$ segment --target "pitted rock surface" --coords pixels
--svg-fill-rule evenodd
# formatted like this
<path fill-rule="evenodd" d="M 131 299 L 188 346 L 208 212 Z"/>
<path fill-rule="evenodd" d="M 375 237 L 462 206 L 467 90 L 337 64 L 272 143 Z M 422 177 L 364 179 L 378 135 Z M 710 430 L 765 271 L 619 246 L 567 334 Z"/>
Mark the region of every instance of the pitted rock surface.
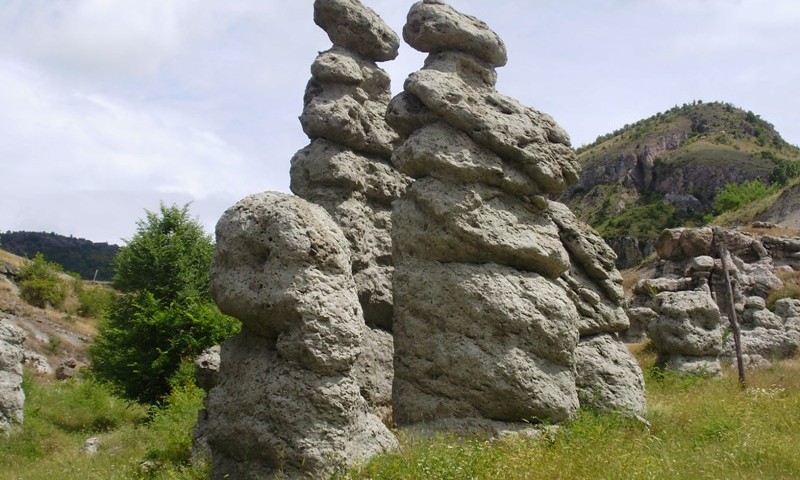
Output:
<path fill-rule="evenodd" d="M 717 303 L 723 325 L 728 321 L 732 308 L 736 310 L 741 332 L 742 350 L 750 366 L 757 367 L 774 360 L 790 357 L 800 348 L 800 334 L 793 326 L 792 313 L 780 309 L 791 304 L 791 299 L 781 299 L 776 304 L 774 313 L 766 309 L 765 299 L 773 292 L 781 290 L 784 286 L 779 276 L 780 270 L 791 274 L 800 267 L 790 253 L 800 250 L 800 241 L 795 237 L 784 237 L 731 228 L 669 228 L 660 234 L 657 244 L 658 261 L 652 277 L 640 280 L 633 289 L 634 296 L 630 304 L 630 310 L 655 309 L 655 296 L 660 292 L 679 292 L 692 291 L 705 292 L 711 302 Z M 727 248 L 726 262 L 731 280 L 734 299 L 730 299 L 724 277 L 719 245 L 724 242 Z M 735 362 L 735 356 L 732 336 L 728 336 L 720 359 Z M 693 369 L 703 366 L 703 360 L 682 359 L 679 366 Z M 644 323 L 652 323 L 652 319 L 641 317 Z"/>
<path fill-rule="evenodd" d="M 25 340 L 25 333 L 19 328 L 5 321 L 0 320 L 0 433 L 19 428 L 23 422 L 24 414 L 23 410 L 25 397 L 22 385 L 23 344 Z"/>
<path fill-rule="evenodd" d="M 692 291 L 663 292 L 656 295 L 656 304 L 654 309 L 659 316 L 648 324 L 648 333 L 659 356 L 658 362 L 663 366 L 689 373 L 699 373 L 718 374 L 721 369 L 717 358 L 722 351 L 722 333 L 720 323 L 720 310 L 706 290 L 694 290 Z"/>
<path fill-rule="evenodd" d="M 394 168 L 389 160 L 399 137 L 384 119 L 391 96 L 389 76 L 374 62 L 395 58 L 399 42 L 395 33 L 371 10 L 356 0 L 316 0 L 315 5 L 315 22 L 328 33 L 334 45 L 332 49 L 321 53 L 311 66 L 312 77 L 307 86 L 301 123 L 312 143 L 298 152 L 291 161 L 291 188 L 294 193 L 325 208 L 344 232 L 353 253 L 353 269 L 366 325 L 391 331 L 392 317 L 391 202 L 402 195 L 410 180 Z"/>
<path fill-rule="evenodd" d="M 403 198 L 394 202 L 392 233 L 394 254 L 395 340 L 394 418 L 398 424 L 469 425 L 497 422 L 561 421 L 572 417 L 579 405 L 579 390 L 599 392 L 588 401 L 592 407 L 639 415 L 645 407 L 642 377 L 629 353 L 614 343 L 616 333 L 629 327 L 622 304 L 621 276 L 614 266 L 615 256 L 593 229 L 579 222 L 565 206 L 548 200 L 540 194 L 559 191 L 577 178 L 577 168 L 567 135 L 552 118 L 495 92 L 495 66 L 505 64 L 505 49 L 498 37 L 480 21 L 461 14 L 438 0 L 414 4 L 403 35 L 412 46 L 430 53 L 423 69 L 410 75 L 403 92 L 391 101 L 386 120 L 403 135 L 403 142 L 395 151 L 391 161 L 400 171 L 416 179 Z M 587 363 L 576 363 L 580 338 L 605 334 L 609 340 L 586 350 Z"/>
<path fill-rule="evenodd" d="M 428 53 L 437 53 L 443 51 L 463 51 L 488 63 L 493 67 L 499 67 L 505 65 L 507 61 L 506 47 L 500 37 L 482 21 L 476 18 L 459 12 L 443 2 L 426 0 L 415 3 L 411 8 L 407 17 L 407 22 L 403 29 L 403 38 L 411 46 L 417 50 Z"/>
<path fill-rule="evenodd" d="M 333 44 L 341 46 L 375 62 L 392 60 L 397 57 L 399 46 L 399 39 L 397 35 L 374 11 L 357 0 L 315 0 L 314 7 L 314 21 L 321 29 L 325 30 Z"/>
<path fill-rule="evenodd" d="M 371 10 L 356 0 L 316 0 L 315 5 L 315 22 L 328 33 L 333 45 L 330 50 L 320 53 L 311 67 L 312 76 L 306 89 L 301 124 L 312 142 L 291 159 L 291 192 L 324 208 L 343 231 L 352 252 L 350 268 L 355 280 L 364 322 L 368 327 L 391 333 L 393 318 L 391 219 L 391 203 L 405 192 L 410 180 L 391 165 L 390 157 L 397 144 L 398 136 L 384 118 L 391 98 L 389 75 L 374 62 L 395 59 L 399 44 L 398 36 Z M 377 414 L 390 410 L 392 362 L 385 359 L 392 357 L 391 336 L 377 333 L 369 338 L 380 339 L 373 346 L 385 349 L 361 360 L 359 371 L 365 375 L 362 391 Z M 367 358 L 375 364 L 366 365 Z"/>
<path fill-rule="evenodd" d="M 352 370 L 363 348 L 364 324 L 351 270 L 349 244 L 324 208 L 285 194 L 267 192 L 248 197 L 226 211 L 217 225 L 217 249 L 212 266 L 212 295 L 222 311 L 243 321 L 242 332 L 222 344 L 218 383 L 207 393 L 203 432 L 212 455 L 212 478 L 264 478 L 281 471 L 290 478 L 328 475 L 341 465 L 349 465 L 396 446 L 396 439 L 369 409 Z"/>
<path fill-rule="evenodd" d="M 578 367 L 577 387 L 581 405 L 599 409 L 622 411 L 637 414 L 644 414 L 646 409 L 645 387 L 641 368 L 619 339 L 609 334 L 601 334 L 596 336 L 583 338 L 576 348 L 576 363 Z"/>

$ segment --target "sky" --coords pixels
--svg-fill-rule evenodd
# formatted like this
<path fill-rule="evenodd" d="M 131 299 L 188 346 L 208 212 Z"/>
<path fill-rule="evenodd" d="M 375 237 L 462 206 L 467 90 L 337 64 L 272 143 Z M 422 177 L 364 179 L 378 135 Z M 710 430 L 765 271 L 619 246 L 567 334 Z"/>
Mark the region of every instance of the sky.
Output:
<path fill-rule="evenodd" d="M 122 245 L 135 234 L 137 221 L 164 204 L 190 204 L 190 211 L 210 233 L 223 211 L 249 194 L 267 190 L 289 192 L 289 162 L 294 153 L 308 144 L 298 120 L 313 58 L 332 45 L 324 32 L 313 23 L 313 0 L 0 0 L 0 231 L 44 231 Z M 498 91 L 553 116 L 565 128 L 576 147 L 630 123 L 693 100 L 729 102 L 772 122 L 787 142 L 800 145 L 800 1 L 783 0 L 449 0 L 454 8 L 484 20 L 506 43 L 510 63 L 498 70 Z M 425 56 L 402 43 L 398 60 L 380 64 L 391 75 L 393 92 L 398 94 L 407 75 L 420 68 Z M 412 1 L 361 0 L 400 33 Z"/>

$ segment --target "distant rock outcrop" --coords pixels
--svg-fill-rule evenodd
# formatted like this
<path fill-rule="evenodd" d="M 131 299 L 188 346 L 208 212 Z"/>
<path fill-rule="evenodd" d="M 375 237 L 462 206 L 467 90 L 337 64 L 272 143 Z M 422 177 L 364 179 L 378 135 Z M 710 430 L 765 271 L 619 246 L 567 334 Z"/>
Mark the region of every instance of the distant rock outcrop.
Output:
<path fill-rule="evenodd" d="M 668 229 L 662 232 L 656 244 L 657 258 L 652 278 L 641 279 L 633 289 L 634 296 L 629 309 L 633 332 L 646 330 L 667 366 L 677 370 L 693 372 L 699 369 L 714 373 L 719 371 L 718 358 L 732 359 L 734 355 L 733 338 L 729 336 L 723 346 L 722 331 L 727 327 L 732 309 L 736 310 L 741 330 L 742 350 L 751 366 L 758 366 L 772 359 L 788 358 L 800 348 L 800 335 L 793 306 L 797 300 L 783 299 L 776 303 L 775 313 L 766 309 L 765 297 L 785 286 L 775 272 L 800 270 L 800 239 L 733 229 L 703 227 L 688 229 Z M 733 294 L 732 304 L 727 291 L 718 246 L 724 242 L 729 253 L 726 259 L 732 283 Z M 686 362 L 684 356 L 701 357 Z M 680 355 L 677 359 L 669 360 L 672 355 Z"/>
<path fill-rule="evenodd" d="M 408 76 L 404 92 L 392 99 L 386 119 L 404 138 L 391 160 L 399 170 L 416 179 L 403 198 L 395 202 L 393 217 L 395 320 L 395 373 L 393 397 L 394 418 L 401 426 L 431 422 L 493 426 L 499 422 L 560 421 L 572 416 L 581 401 L 593 407 L 615 409 L 635 414 L 644 410 L 644 387 L 640 370 L 615 335 L 629 325 L 622 307 L 621 277 L 614 266 L 615 255 L 593 230 L 578 221 L 566 206 L 548 200 L 542 195 L 559 192 L 577 179 L 577 168 L 567 134 L 549 117 L 495 91 L 496 67 L 506 64 L 506 50 L 502 40 L 481 21 L 458 12 L 439 0 L 426 0 L 412 5 L 402 36 L 414 48 L 429 53 L 423 69 Z"/>
<path fill-rule="evenodd" d="M 205 436 L 212 455 L 212 478 L 264 479 L 279 472 L 290 478 L 328 476 L 335 468 L 369 458 L 373 454 L 397 447 L 396 440 L 379 419 L 370 412 L 352 368 L 363 349 L 364 323 L 351 268 L 350 244 L 325 210 L 297 197 L 268 192 L 248 197 L 226 211 L 217 226 L 217 250 L 212 267 L 212 295 L 222 311 L 243 321 L 242 332 L 222 344 L 219 378 L 206 397 Z"/>
<path fill-rule="evenodd" d="M 23 343 L 25 339 L 25 333 L 20 329 L 0 319 L 0 433 L 6 432 L 19 427 L 23 422 L 23 409 L 25 397 L 22 384 Z"/>

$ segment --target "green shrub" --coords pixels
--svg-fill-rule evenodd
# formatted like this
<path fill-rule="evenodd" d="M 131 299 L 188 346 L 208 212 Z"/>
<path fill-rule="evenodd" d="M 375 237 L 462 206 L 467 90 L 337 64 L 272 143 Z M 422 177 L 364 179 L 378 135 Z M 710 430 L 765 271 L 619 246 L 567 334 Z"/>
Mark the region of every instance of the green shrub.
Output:
<path fill-rule="evenodd" d="M 74 290 L 78 300 L 77 313 L 81 316 L 87 318 L 99 318 L 106 312 L 114 298 L 114 294 L 113 290 L 105 286 L 99 285 L 86 286 L 81 282 L 74 282 Z"/>
<path fill-rule="evenodd" d="M 765 197 L 777 191 L 777 186 L 768 186 L 760 180 L 756 179 L 748 182 L 728 184 L 717 192 L 714 202 L 717 213 L 736 210 L 754 201 Z"/>
<path fill-rule="evenodd" d="M 20 297 L 30 304 L 43 309 L 49 305 L 55 308 L 63 307 L 68 292 L 67 284 L 59 275 L 64 270 L 57 264 L 46 261 L 41 253 L 37 253 L 34 258 L 21 267 L 17 278 L 20 289 Z"/>

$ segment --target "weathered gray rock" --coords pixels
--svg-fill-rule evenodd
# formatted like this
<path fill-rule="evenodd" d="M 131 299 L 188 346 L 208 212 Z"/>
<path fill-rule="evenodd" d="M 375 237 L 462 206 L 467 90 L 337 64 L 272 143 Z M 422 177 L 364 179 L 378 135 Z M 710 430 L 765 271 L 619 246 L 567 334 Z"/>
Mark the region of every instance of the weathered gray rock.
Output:
<path fill-rule="evenodd" d="M 386 115 L 386 121 L 402 138 L 406 138 L 419 129 L 426 125 L 438 122 L 440 118 L 432 112 L 415 96 L 404 91 L 393 97 L 389 104 Z"/>
<path fill-rule="evenodd" d="M 481 183 L 490 186 L 497 187 L 512 195 L 521 196 L 536 194 L 537 190 L 530 177 L 516 167 L 505 162 L 493 152 L 478 145 L 467 135 L 441 121 L 421 126 L 406 139 L 393 155 L 392 161 L 398 168 L 413 178 L 431 177 L 452 183 L 467 184 Z"/>
<path fill-rule="evenodd" d="M 691 291 L 663 292 L 656 295 L 656 304 L 654 310 L 660 315 L 648 324 L 648 332 L 655 348 L 659 353 L 659 364 L 684 372 L 693 373 L 704 371 L 710 374 L 719 373 L 719 363 L 716 357 L 722 352 L 722 334 L 720 326 L 720 311 L 707 291 L 699 290 Z"/>
<path fill-rule="evenodd" d="M 391 101 L 386 119 L 403 135 L 403 142 L 392 155 L 392 164 L 416 181 L 393 206 L 395 377 L 393 387 L 394 420 L 401 425 L 430 425 L 445 429 L 498 431 L 497 422 L 520 426 L 533 421 L 557 422 L 570 418 L 579 406 L 577 370 L 586 391 L 597 386 L 598 396 L 585 400 L 597 408 L 620 409 L 636 415 L 643 410 L 643 381 L 631 356 L 608 341 L 586 350 L 592 361 L 576 366 L 578 339 L 627 330 L 629 323 L 621 304 L 623 294 L 615 254 L 590 227 L 580 223 L 564 205 L 549 201 L 540 194 L 558 192 L 576 178 L 577 168 L 567 135 L 550 117 L 495 92 L 495 66 L 505 64 L 505 51 L 496 35 L 479 21 L 459 13 L 437 0 L 414 4 L 403 35 L 412 46 L 430 53 L 422 70 L 413 73 L 405 83 L 405 91 Z M 606 378 L 622 371 L 625 378 Z"/>
<path fill-rule="evenodd" d="M 397 57 L 399 46 L 399 39 L 395 32 L 371 9 L 357 0 L 315 0 L 314 7 L 314 20 L 316 24 L 326 31 L 333 44 L 353 51 L 372 61 L 388 61 Z"/>
<path fill-rule="evenodd" d="M 391 420 L 392 406 L 392 394 L 394 346 L 392 334 L 386 331 L 376 328 L 370 328 L 365 326 L 362 333 L 362 348 L 361 353 L 356 360 L 352 370 L 353 376 L 357 379 L 362 397 L 366 399 L 371 411 L 387 424 Z"/>
<path fill-rule="evenodd" d="M 424 105 L 454 127 L 466 133 L 479 144 L 512 161 L 523 171 L 532 177 L 540 190 L 545 193 L 560 193 L 570 184 L 577 180 L 578 167 L 567 135 L 550 116 L 525 106 L 488 88 L 474 88 L 456 74 L 427 69 L 423 69 L 410 75 L 405 84 L 405 89 L 419 98 Z"/>
<path fill-rule="evenodd" d="M 600 410 L 618 411 L 631 415 L 640 415 L 646 412 L 645 388 L 641 368 L 620 340 L 609 334 L 601 334 L 597 336 L 582 338 L 575 350 L 578 393 L 581 405 Z"/>
<path fill-rule="evenodd" d="M 788 320 L 790 318 L 796 318 L 800 317 L 800 299 L 786 298 L 776 300 L 774 312 L 781 317 Z"/>
<path fill-rule="evenodd" d="M 215 345 L 204 350 L 194 361 L 195 369 L 195 379 L 197 386 L 207 392 L 219 382 L 220 354 L 220 345 Z"/>
<path fill-rule="evenodd" d="M 25 396 L 22 386 L 23 343 L 25 339 L 25 333 L 19 328 L 4 321 L 0 321 L 0 433 L 6 432 L 19 427 L 23 422 L 24 415 L 23 411 Z"/>
<path fill-rule="evenodd" d="M 626 331 L 622 333 L 623 338 L 626 342 L 635 343 L 645 341 L 647 337 L 647 331 L 649 323 L 659 315 L 654 310 L 648 307 L 634 307 L 627 309 L 626 312 L 630 322 L 630 328 Z"/>
<path fill-rule="evenodd" d="M 688 277 L 683 277 L 679 278 L 664 278 L 644 279 L 639 281 L 634 287 L 634 293 L 641 295 L 646 295 L 653 296 L 661 292 L 673 292 L 689 290 L 693 288 L 695 283 L 693 279 Z"/>
<path fill-rule="evenodd" d="M 779 300 L 774 314 L 766 309 L 765 298 L 784 287 L 777 273 L 782 270 L 791 275 L 794 270 L 787 261 L 786 252 L 800 246 L 800 242 L 793 238 L 768 235 L 761 236 L 756 232 L 725 228 L 683 228 L 664 230 L 658 239 L 658 252 L 660 259 L 656 264 L 656 278 L 642 279 L 634 288 L 633 307 L 650 307 L 655 301 L 655 294 L 664 291 L 678 292 L 692 290 L 704 291 L 716 301 L 719 311 L 728 316 L 732 308 L 736 310 L 741 328 L 743 350 L 754 367 L 762 366 L 763 362 L 784 358 L 800 348 L 800 330 L 793 325 L 800 324 L 800 315 L 793 315 L 791 300 Z M 719 246 L 724 244 L 727 248 L 726 262 L 733 290 L 733 299 L 729 299 L 728 288 L 724 279 L 722 261 L 719 257 Z M 721 357 L 726 360 L 734 360 L 733 340 L 729 336 Z M 687 365 L 691 368 L 702 367 L 705 360 L 690 361 L 683 359 L 672 363 L 676 365 Z"/>
<path fill-rule="evenodd" d="M 690 262 L 689 266 L 690 272 L 710 272 L 713 270 L 715 263 L 713 258 L 707 255 L 702 255 L 693 258 Z"/>
<path fill-rule="evenodd" d="M 334 44 L 332 49 L 319 55 L 311 67 L 312 77 L 307 86 L 301 123 L 312 143 L 294 156 L 290 174 L 292 191 L 301 197 L 324 207 L 344 232 L 352 251 L 352 270 L 356 283 L 365 323 L 371 327 L 392 331 L 392 314 L 391 203 L 402 195 L 410 180 L 395 169 L 389 160 L 399 137 L 384 119 L 391 96 L 389 75 L 374 63 L 396 57 L 399 41 L 395 33 L 371 10 L 355 0 L 316 0 L 315 5 L 315 22 L 329 34 Z"/>
<path fill-rule="evenodd" d="M 31 350 L 26 350 L 23 354 L 23 363 L 31 368 L 34 372 L 40 375 L 49 375 L 53 373 L 53 369 L 46 357 Z"/>
<path fill-rule="evenodd" d="M 505 45 L 496 33 L 491 30 L 485 23 L 474 17 L 459 12 L 443 2 L 434 0 L 425 0 L 415 3 L 411 8 L 407 18 L 407 22 L 403 29 L 403 38 L 411 46 L 417 50 L 429 53 L 436 53 L 444 51 L 462 51 L 488 63 L 493 67 L 504 66 L 508 60 Z"/>
<path fill-rule="evenodd" d="M 83 445 L 80 450 L 80 454 L 81 453 L 85 455 L 90 456 L 96 455 L 99 452 L 101 443 L 98 437 L 91 437 L 86 439 Z"/>
<path fill-rule="evenodd" d="M 376 416 L 367 413 L 367 406 L 355 381 L 348 375 L 327 376 L 298 368 L 293 362 L 284 360 L 264 339 L 240 333 L 222 344 L 221 383 L 210 391 L 206 400 L 208 443 L 212 452 L 212 479 L 232 478 L 253 479 L 271 478 L 279 472 L 289 478 L 325 478 L 337 468 L 366 460 L 373 455 L 396 447 L 396 440 Z M 248 365 L 246 370 L 234 369 L 234 365 Z"/>
<path fill-rule="evenodd" d="M 396 303 L 395 347 L 394 418 L 400 424 L 420 423 L 445 418 L 483 418 L 508 421 L 563 420 L 574 414 L 578 404 L 574 373 L 573 353 L 578 340 L 577 312 L 560 287 L 540 275 L 520 272 L 512 268 L 494 264 L 444 263 L 407 258 L 395 269 L 395 281 Z"/>
<path fill-rule="evenodd" d="M 413 201 L 427 221 L 437 224 L 450 235 L 438 237 L 449 246 L 464 244 L 472 246 L 481 254 L 468 256 L 488 262 L 494 261 L 526 271 L 533 271 L 554 279 L 569 268 L 569 255 L 561 242 L 557 225 L 534 206 L 502 193 L 498 189 L 480 184 L 453 185 L 430 178 L 416 181 L 408 191 L 409 200 Z M 469 258 L 461 253 L 430 243 L 416 247 L 429 253 L 418 253 L 431 260 L 468 262 Z M 410 243 L 404 237 L 405 230 L 399 227 L 395 239 L 400 250 Z"/>
<path fill-rule="evenodd" d="M 56 380 L 67 380 L 72 379 L 75 375 L 78 369 L 78 363 L 74 358 L 70 358 L 63 361 L 57 368 L 55 374 Z"/>
<path fill-rule="evenodd" d="M 342 197 L 346 191 L 350 196 L 357 194 L 365 199 L 386 206 L 405 192 L 409 181 L 405 176 L 401 175 L 385 160 L 379 157 L 365 155 L 351 150 L 338 144 L 322 139 L 318 139 L 296 153 L 291 162 L 291 187 L 294 193 L 314 203 L 325 202 L 329 196 L 332 200 Z M 330 190 L 334 190 L 341 195 L 331 195 Z"/>
<path fill-rule="evenodd" d="M 304 108 L 300 119 L 304 132 L 311 138 L 323 138 L 361 152 L 389 157 L 393 149 L 398 135 L 385 124 L 384 116 L 389 100 L 389 77 L 375 65 L 375 76 L 383 80 L 371 91 L 365 88 L 364 84 L 354 85 L 342 83 L 324 83 L 314 78 L 310 80 L 306 90 Z"/>
<path fill-rule="evenodd" d="M 677 259 L 681 258 L 683 254 L 680 245 L 680 237 L 683 229 L 666 229 L 662 231 L 657 240 L 656 245 L 656 250 L 658 257 L 666 260 Z"/>
<path fill-rule="evenodd" d="M 379 452 L 396 447 L 396 440 L 376 416 L 370 413 L 352 369 L 362 351 L 363 319 L 351 270 L 349 243 L 324 209 L 296 197 L 268 192 L 250 196 L 228 209 L 217 224 L 217 249 L 211 272 L 212 295 L 222 311 L 243 321 L 242 332 L 222 344 L 219 382 L 206 397 L 205 436 L 212 455 L 212 478 L 264 478 L 281 472 L 289 478 L 329 475 L 337 467 L 362 461 Z"/>

